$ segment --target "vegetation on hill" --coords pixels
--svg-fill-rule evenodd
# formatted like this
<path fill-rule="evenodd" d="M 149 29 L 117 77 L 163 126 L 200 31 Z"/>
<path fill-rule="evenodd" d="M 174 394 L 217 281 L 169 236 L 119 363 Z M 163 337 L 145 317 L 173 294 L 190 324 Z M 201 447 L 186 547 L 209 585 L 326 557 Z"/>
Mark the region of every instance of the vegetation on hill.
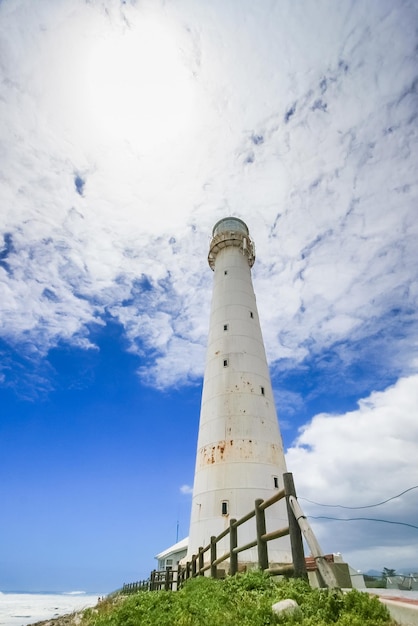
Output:
<path fill-rule="evenodd" d="M 388 626 L 393 623 L 385 606 L 375 597 L 353 590 L 346 594 L 336 590 L 325 590 L 313 589 L 304 581 L 295 579 L 277 581 L 257 570 L 220 580 L 201 577 L 189 580 L 179 592 L 156 591 L 152 592 L 143 591 L 127 597 L 118 597 L 101 602 L 95 609 L 88 609 L 83 616 L 82 626 L 261 626 L 278 624 L 282 625 L 319 626 Z M 271 609 L 274 603 L 287 598 L 296 600 L 300 608 L 292 614 L 275 615 Z"/>

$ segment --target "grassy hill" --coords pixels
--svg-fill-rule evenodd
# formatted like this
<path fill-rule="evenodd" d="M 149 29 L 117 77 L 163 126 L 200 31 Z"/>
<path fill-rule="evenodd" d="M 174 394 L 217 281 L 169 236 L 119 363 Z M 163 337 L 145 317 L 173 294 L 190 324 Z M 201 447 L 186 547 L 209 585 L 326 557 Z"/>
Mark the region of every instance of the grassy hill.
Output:
<path fill-rule="evenodd" d="M 144 591 L 128 597 L 119 596 L 102 602 L 95 608 L 84 612 L 81 626 L 254 626 L 298 624 L 302 626 L 386 626 L 393 625 L 386 607 L 381 604 L 377 598 L 354 590 L 346 594 L 336 591 L 312 589 L 304 580 L 276 580 L 257 571 L 254 571 L 220 580 L 201 577 L 188 581 L 180 591 L 174 592 L 160 591 L 150 592 Z M 300 608 L 291 614 L 275 615 L 271 609 L 274 603 L 287 598 L 295 599 Z"/>

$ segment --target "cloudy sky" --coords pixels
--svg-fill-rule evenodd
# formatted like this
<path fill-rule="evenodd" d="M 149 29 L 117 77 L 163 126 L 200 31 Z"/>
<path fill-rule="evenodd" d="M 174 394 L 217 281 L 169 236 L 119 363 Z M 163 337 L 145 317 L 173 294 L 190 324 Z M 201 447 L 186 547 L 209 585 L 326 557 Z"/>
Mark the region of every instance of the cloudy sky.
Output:
<path fill-rule="evenodd" d="M 233 214 L 247 222 L 258 252 L 253 277 L 288 463 L 302 504 L 325 552 L 340 552 L 357 569 L 405 568 L 418 571 L 418 281 L 417 209 L 418 9 L 417 1 L 247 0 L 1 0 L 0 5 L 0 507 L 0 590 L 113 590 L 128 581 L 146 577 L 155 564 L 153 556 L 187 534 L 212 281 L 207 256 L 212 226 L 220 218 Z"/>

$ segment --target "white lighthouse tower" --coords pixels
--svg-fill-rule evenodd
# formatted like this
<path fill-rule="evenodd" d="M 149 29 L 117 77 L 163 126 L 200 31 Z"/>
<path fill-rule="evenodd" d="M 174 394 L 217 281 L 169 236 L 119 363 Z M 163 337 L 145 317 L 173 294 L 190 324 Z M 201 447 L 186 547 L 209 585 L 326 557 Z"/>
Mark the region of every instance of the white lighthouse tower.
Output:
<path fill-rule="evenodd" d="M 214 226 L 208 259 L 214 278 L 207 354 L 202 397 L 187 559 L 198 552 L 199 547 L 208 545 L 211 536 L 219 536 L 229 525 L 230 519 L 239 519 L 252 510 L 256 499 L 267 499 L 283 486 L 282 474 L 287 471 L 251 276 L 251 271 L 255 258 L 255 251 L 246 223 L 235 217 L 228 217 L 221 220 Z M 289 535 L 269 543 L 269 560 L 271 564 L 292 563 Z M 266 510 L 267 532 L 288 526 L 285 500 Z M 256 535 L 254 519 L 239 527 L 239 544 L 243 545 L 255 540 Z M 253 548 L 242 553 L 241 562 L 257 564 L 257 549 Z M 228 537 L 218 546 L 218 556 L 229 550 Z"/>

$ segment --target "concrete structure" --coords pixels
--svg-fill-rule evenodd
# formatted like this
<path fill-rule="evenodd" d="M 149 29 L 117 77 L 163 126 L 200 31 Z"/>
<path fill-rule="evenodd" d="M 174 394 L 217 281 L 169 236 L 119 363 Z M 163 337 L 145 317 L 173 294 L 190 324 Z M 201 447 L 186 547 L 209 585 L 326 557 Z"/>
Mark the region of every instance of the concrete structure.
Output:
<path fill-rule="evenodd" d="M 355 588 L 363 591 L 366 587 L 363 575 L 360 571 L 353 569 L 348 563 L 344 562 L 342 555 L 340 553 L 324 555 L 324 559 L 329 565 L 335 577 L 338 587 L 345 589 Z M 313 556 L 308 556 L 306 560 L 307 573 L 310 586 L 314 588 L 325 588 L 327 585 L 322 576 L 318 568 L 318 564 Z"/>
<path fill-rule="evenodd" d="M 372 595 L 377 595 L 382 603 L 385 604 L 390 613 L 391 616 L 399 626 L 418 626 L 418 599 L 415 591 L 408 591 L 381 589 L 375 589 L 371 588 L 366 591 Z"/>
<path fill-rule="evenodd" d="M 214 278 L 206 363 L 203 387 L 187 559 L 209 543 L 211 536 L 220 534 L 228 525 L 231 518 L 239 519 L 251 511 L 257 498 L 267 499 L 283 487 L 282 474 L 287 472 L 273 394 L 250 271 L 255 259 L 254 246 L 245 223 L 238 218 L 230 217 L 221 220 L 214 226 L 208 259 Z M 292 562 L 289 535 L 269 543 L 269 559 L 272 565 Z M 267 532 L 285 527 L 288 523 L 285 501 L 266 510 Z M 255 523 L 253 519 L 238 529 L 238 545 L 243 545 L 256 539 Z M 238 555 L 240 563 L 257 563 L 257 550 L 253 548 Z M 218 548 L 218 556 L 229 550 L 228 536 Z"/>

